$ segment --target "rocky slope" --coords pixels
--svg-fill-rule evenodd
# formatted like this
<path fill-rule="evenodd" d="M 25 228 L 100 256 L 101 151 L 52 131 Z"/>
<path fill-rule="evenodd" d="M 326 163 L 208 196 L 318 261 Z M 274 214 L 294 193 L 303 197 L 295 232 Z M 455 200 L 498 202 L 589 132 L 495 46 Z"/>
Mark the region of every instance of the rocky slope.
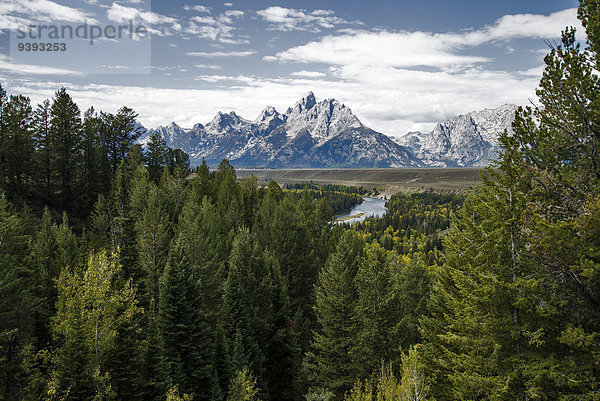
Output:
<path fill-rule="evenodd" d="M 499 148 L 498 137 L 505 130 L 512 133 L 512 124 L 517 106 L 512 104 L 507 104 L 494 109 L 487 109 L 458 116 L 447 121 L 436 125 L 430 133 L 412 132 L 402 137 L 395 139 L 397 143 L 410 149 L 426 166 L 451 167 L 484 166 L 497 156 Z"/>
<path fill-rule="evenodd" d="M 318 102 L 311 91 L 283 114 L 269 105 L 254 121 L 245 120 L 233 112 L 227 113 L 219 113 L 207 125 L 197 124 L 192 129 L 184 129 L 173 123 L 165 127 L 158 127 L 154 131 L 159 132 L 169 146 L 179 148 L 190 154 L 193 163 L 199 163 L 203 158 L 211 165 L 217 165 L 224 157 L 234 165 L 248 167 L 303 168 L 353 167 L 358 168 L 385 167 L 419 167 L 424 166 L 407 147 L 397 144 L 390 138 L 363 125 L 348 107 L 333 99 L 328 99 Z M 140 139 L 140 143 L 146 143 L 151 130 Z"/>

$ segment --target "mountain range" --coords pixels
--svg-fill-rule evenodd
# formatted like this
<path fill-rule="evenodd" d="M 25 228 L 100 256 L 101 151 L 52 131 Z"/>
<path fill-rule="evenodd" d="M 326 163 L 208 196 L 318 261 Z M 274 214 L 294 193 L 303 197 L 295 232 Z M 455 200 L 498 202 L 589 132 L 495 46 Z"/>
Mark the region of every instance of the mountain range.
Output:
<path fill-rule="evenodd" d="M 216 165 L 225 157 L 235 166 L 246 167 L 294 168 L 363 168 L 449 166 L 481 166 L 486 164 L 494 157 L 498 147 L 497 136 L 506 129 L 510 130 L 516 106 L 508 105 L 456 117 L 437 125 L 430 133 L 412 132 L 400 138 L 393 138 L 366 127 L 352 112 L 350 108 L 334 99 L 327 99 L 317 102 L 314 93 L 310 92 L 282 114 L 271 106 L 265 108 L 255 120 L 251 121 L 238 116 L 235 112 L 224 113 L 220 112 L 206 125 L 198 124 L 187 130 L 174 123 L 149 130 L 138 139 L 141 144 L 147 144 L 151 132 L 156 132 L 165 139 L 168 146 L 181 149 L 190 154 L 191 164 L 198 164 L 204 159 L 210 165 Z"/>

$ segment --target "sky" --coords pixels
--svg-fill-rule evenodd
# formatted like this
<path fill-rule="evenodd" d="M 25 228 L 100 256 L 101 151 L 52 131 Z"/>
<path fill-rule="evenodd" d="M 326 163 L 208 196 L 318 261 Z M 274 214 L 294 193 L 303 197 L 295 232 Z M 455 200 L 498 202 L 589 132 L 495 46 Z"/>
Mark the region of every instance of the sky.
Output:
<path fill-rule="evenodd" d="M 425 131 L 453 116 L 509 103 L 524 105 L 536 102 L 535 91 L 543 71 L 543 58 L 567 26 L 576 26 L 581 42 L 586 38 L 577 17 L 577 0 L 524 0 L 516 1 L 446 0 L 246 1 L 142 0 L 1 0 L 0 5 L 0 83 L 8 94 L 25 94 L 36 104 L 51 98 L 57 89 L 65 87 L 84 112 L 89 106 L 112 113 L 124 105 L 134 108 L 142 125 L 150 128 L 175 122 L 183 128 L 210 121 L 218 111 L 233 111 L 253 121 L 268 104 L 283 112 L 311 90 L 318 99 L 334 98 L 348 106 L 366 126 L 395 137 L 416 130 Z M 56 51 L 31 51 L 31 46 L 41 43 L 56 43 Z M 88 35 L 66 37 L 71 30 L 84 26 Z"/>

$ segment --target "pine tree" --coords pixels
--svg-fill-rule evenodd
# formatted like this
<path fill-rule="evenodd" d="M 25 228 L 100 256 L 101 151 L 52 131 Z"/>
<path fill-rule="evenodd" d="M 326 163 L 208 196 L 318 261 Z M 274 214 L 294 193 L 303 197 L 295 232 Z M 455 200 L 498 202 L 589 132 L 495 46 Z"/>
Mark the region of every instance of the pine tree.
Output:
<path fill-rule="evenodd" d="M 157 132 L 152 132 L 150 135 L 147 147 L 147 155 L 146 157 L 148 170 L 150 175 L 150 179 L 156 183 L 158 183 L 161 177 L 164 166 L 166 165 L 166 161 L 168 150 L 166 143 L 162 136 Z"/>
<path fill-rule="evenodd" d="M 298 380 L 300 363 L 300 348 L 298 344 L 298 336 L 292 316 L 291 306 L 288 294 L 287 284 L 281 273 L 278 262 L 267 254 L 265 258 L 268 266 L 268 283 L 270 291 L 269 308 L 269 334 L 265 346 L 265 366 L 269 367 L 265 371 L 265 380 L 268 387 L 268 399 L 285 401 L 297 400 L 300 393 Z"/>
<path fill-rule="evenodd" d="M 229 252 L 229 239 L 221 232 L 222 228 L 217 210 L 206 196 L 199 204 L 195 197 L 191 196 L 185 202 L 178 224 L 178 234 L 183 242 L 186 255 L 193 269 L 198 276 L 203 290 L 203 302 L 212 327 L 216 325 L 217 316 L 222 302 L 223 284 L 226 278 L 226 262 Z"/>
<path fill-rule="evenodd" d="M 579 15 L 589 32 L 587 49 L 582 50 L 571 28 L 563 33 L 562 44 L 551 51 L 545 60 L 547 66 L 541 81 L 538 96 L 543 107 L 518 111 L 514 125 L 515 134 L 501 136 L 503 150 L 497 163 L 482 187 L 468 197 L 457 225 L 445 241 L 447 262 L 440 271 L 432 293 L 430 308 L 434 313 L 434 319 L 423 319 L 424 333 L 429 341 L 424 350 L 427 367 L 434 377 L 432 389 L 437 399 L 491 398 L 514 399 L 591 399 L 598 390 L 597 371 L 593 361 L 599 354 L 588 345 L 600 328 L 594 291 L 597 286 L 598 265 L 590 256 L 598 251 L 586 238 L 589 231 L 581 230 L 580 221 L 595 218 L 592 205 L 598 194 L 597 116 L 598 76 L 594 73 L 597 63 L 599 9 L 593 1 L 581 1 Z"/>
<path fill-rule="evenodd" d="M 80 111 L 78 107 L 67 92 L 65 87 L 56 92 L 51 107 L 50 132 L 52 148 L 50 162 L 54 179 L 57 185 L 58 194 L 57 195 L 58 206 L 66 210 L 71 210 L 74 206 L 72 201 L 77 190 L 77 182 L 76 182 L 81 146 L 81 126 Z"/>
<path fill-rule="evenodd" d="M 50 125 L 51 113 L 49 100 L 45 100 L 38 105 L 34 113 L 33 120 L 33 135 L 36 152 L 35 163 L 35 170 L 37 174 L 36 182 L 41 188 L 36 192 L 42 195 L 46 202 L 50 201 L 52 192 L 52 173 L 50 161 L 51 159 L 51 144 Z"/>
<path fill-rule="evenodd" d="M 127 279 L 133 277 L 137 265 L 136 238 L 134 232 L 134 223 L 132 219 L 130 208 L 130 199 L 131 179 L 133 174 L 130 170 L 125 160 L 122 160 L 117 170 L 113 185 L 112 212 L 113 219 L 112 224 L 113 228 L 112 232 L 114 236 L 113 242 L 118 248 L 123 268 L 122 275 Z"/>
<path fill-rule="evenodd" d="M 58 246 L 57 242 L 58 228 L 53 222 L 49 209 L 45 207 L 40 224 L 40 229 L 36 234 L 30 249 L 30 255 L 34 271 L 33 279 L 35 283 L 34 287 L 36 302 L 36 306 L 34 320 L 34 334 L 36 338 L 35 346 L 37 350 L 47 347 L 51 342 L 50 317 L 55 314 L 55 305 L 57 296 L 56 287 L 54 281 L 58 278 L 61 268 L 61 262 L 58 256 Z"/>
<path fill-rule="evenodd" d="M 25 259 L 29 237 L 23 228 L 23 220 L 12 208 L 5 195 L 0 192 L 0 255 L 0 316 L 0 397 L 9 399 L 16 396 L 18 392 L 20 365 L 19 353 L 23 344 L 27 342 L 30 305 L 30 293 L 31 283 L 27 281 L 28 271 Z"/>
<path fill-rule="evenodd" d="M 340 399 L 352 387 L 357 374 L 357 370 L 351 355 L 351 351 L 355 343 L 355 333 L 353 324 L 357 294 L 354 280 L 362 254 L 363 242 L 350 231 L 346 231 L 340 239 L 335 250 L 320 273 L 315 290 L 316 297 L 315 312 L 318 327 L 311 345 L 311 350 L 307 356 L 308 360 L 309 380 L 316 385 L 334 391 L 336 395 L 336 399 Z"/>
<path fill-rule="evenodd" d="M 256 252 L 254 243 L 248 230 L 241 230 L 235 240 L 232 249 L 229 264 L 229 270 L 224 290 L 223 303 L 221 310 L 221 320 L 229 345 L 231 366 L 230 371 L 237 372 L 245 368 L 255 372 L 258 382 L 263 383 L 264 356 L 261 347 L 261 335 L 267 323 L 264 316 L 257 315 L 267 309 L 260 309 L 265 303 L 267 294 L 260 292 L 264 287 L 258 287 L 261 276 L 256 274 L 263 271 L 264 265 L 260 253 Z"/>
<path fill-rule="evenodd" d="M 158 320 L 160 332 L 164 347 L 164 354 L 171 383 L 178 386 L 184 393 L 193 394 L 199 400 L 209 400 L 212 381 L 213 368 L 212 364 L 213 350 L 212 338 L 209 325 L 203 309 L 202 298 L 196 277 L 193 273 L 185 254 L 181 241 L 179 239 L 174 245 L 160 283 L 160 302 Z"/>
<path fill-rule="evenodd" d="M 147 205 L 140 218 L 136 223 L 138 260 L 143 276 L 145 294 L 143 303 L 151 314 L 157 313 L 154 308 L 148 308 L 152 305 L 158 308 L 159 300 L 159 280 L 163 272 L 167 262 L 172 234 L 170 228 L 168 218 L 160 201 L 157 188 L 155 187 L 149 190 L 147 201 Z"/>
<path fill-rule="evenodd" d="M 5 169 L 7 180 L 7 195 L 13 198 L 21 200 L 27 199 L 30 195 L 30 186 L 32 174 L 32 167 L 31 160 L 33 159 L 34 145 L 33 137 L 31 128 L 32 120 L 32 110 L 29 99 L 21 95 L 16 96 L 12 95 L 7 105 L 4 118 L 7 132 L 4 145 L 5 156 L 6 160 Z"/>
<path fill-rule="evenodd" d="M 81 185 L 79 200 L 81 204 L 81 208 L 87 212 L 96 200 L 99 194 L 104 192 L 108 189 L 106 184 L 111 178 L 106 174 L 106 170 L 101 167 L 106 164 L 103 159 L 107 156 L 101 153 L 103 150 L 101 142 L 101 128 L 102 122 L 93 107 L 88 108 L 84 113 L 82 127 L 82 146 L 83 154 L 82 158 Z"/>
<path fill-rule="evenodd" d="M 167 390 L 168 380 L 169 380 L 167 366 L 164 353 L 164 348 L 156 317 L 149 317 L 149 322 L 145 332 L 146 335 L 141 347 L 142 355 L 139 373 L 140 378 L 142 382 L 142 387 L 139 395 L 142 400 L 156 401 L 163 400 L 163 396 Z"/>
<path fill-rule="evenodd" d="M 354 319 L 356 338 L 356 342 L 352 352 L 356 367 L 362 371 L 363 377 L 376 370 L 379 364 L 383 360 L 396 364 L 400 359 L 399 339 L 395 332 L 395 326 L 400 319 L 397 295 L 394 290 L 394 276 L 389 264 L 387 252 L 377 242 L 366 245 L 364 258 L 359 265 L 355 278 L 355 284 L 357 291 L 357 298 Z"/>

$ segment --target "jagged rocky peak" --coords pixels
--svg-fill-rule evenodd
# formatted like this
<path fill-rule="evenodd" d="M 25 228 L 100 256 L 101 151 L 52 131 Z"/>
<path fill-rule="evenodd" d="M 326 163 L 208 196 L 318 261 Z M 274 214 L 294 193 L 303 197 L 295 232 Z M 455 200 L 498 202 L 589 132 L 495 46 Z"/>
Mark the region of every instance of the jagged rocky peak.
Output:
<path fill-rule="evenodd" d="M 244 120 L 237 115 L 234 111 L 228 113 L 224 113 L 219 111 L 208 125 L 214 128 L 225 128 L 229 126 L 240 124 Z"/>
<path fill-rule="evenodd" d="M 310 91 L 299 101 L 295 105 L 292 109 L 288 109 L 288 112 L 285 114 L 299 114 L 306 110 L 310 110 L 314 106 L 316 105 L 316 99 L 314 93 Z"/>
<path fill-rule="evenodd" d="M 261 113 L 254 122 L 259 123 L 270 120 L 274 118 L 281 118 L 282 115 L 272 106 L 267 106 Z"/>
<path fill-rule="evenodd" d="M 204 130 L 204 125 L 200 123 L 195 123 L 192 129 L 192 131 L 194 131 L 199 132 Z"/>
<path fill-rule="evenodd" d="M 490 160 L 496 158 L 499 147 L 498 137 L 505 130 L 512 133 L 512 124 L 517 106 L 513 104 L 506 104 L 493 109 L 486 109 L 469 113 L 451 118 L 445 122 L 436 125 L 430 133 L 407 134 L 396 141 L 401 145 L 410 147 L 420 159 L 430 166 L 483 166 L 489 164 Z"/>

